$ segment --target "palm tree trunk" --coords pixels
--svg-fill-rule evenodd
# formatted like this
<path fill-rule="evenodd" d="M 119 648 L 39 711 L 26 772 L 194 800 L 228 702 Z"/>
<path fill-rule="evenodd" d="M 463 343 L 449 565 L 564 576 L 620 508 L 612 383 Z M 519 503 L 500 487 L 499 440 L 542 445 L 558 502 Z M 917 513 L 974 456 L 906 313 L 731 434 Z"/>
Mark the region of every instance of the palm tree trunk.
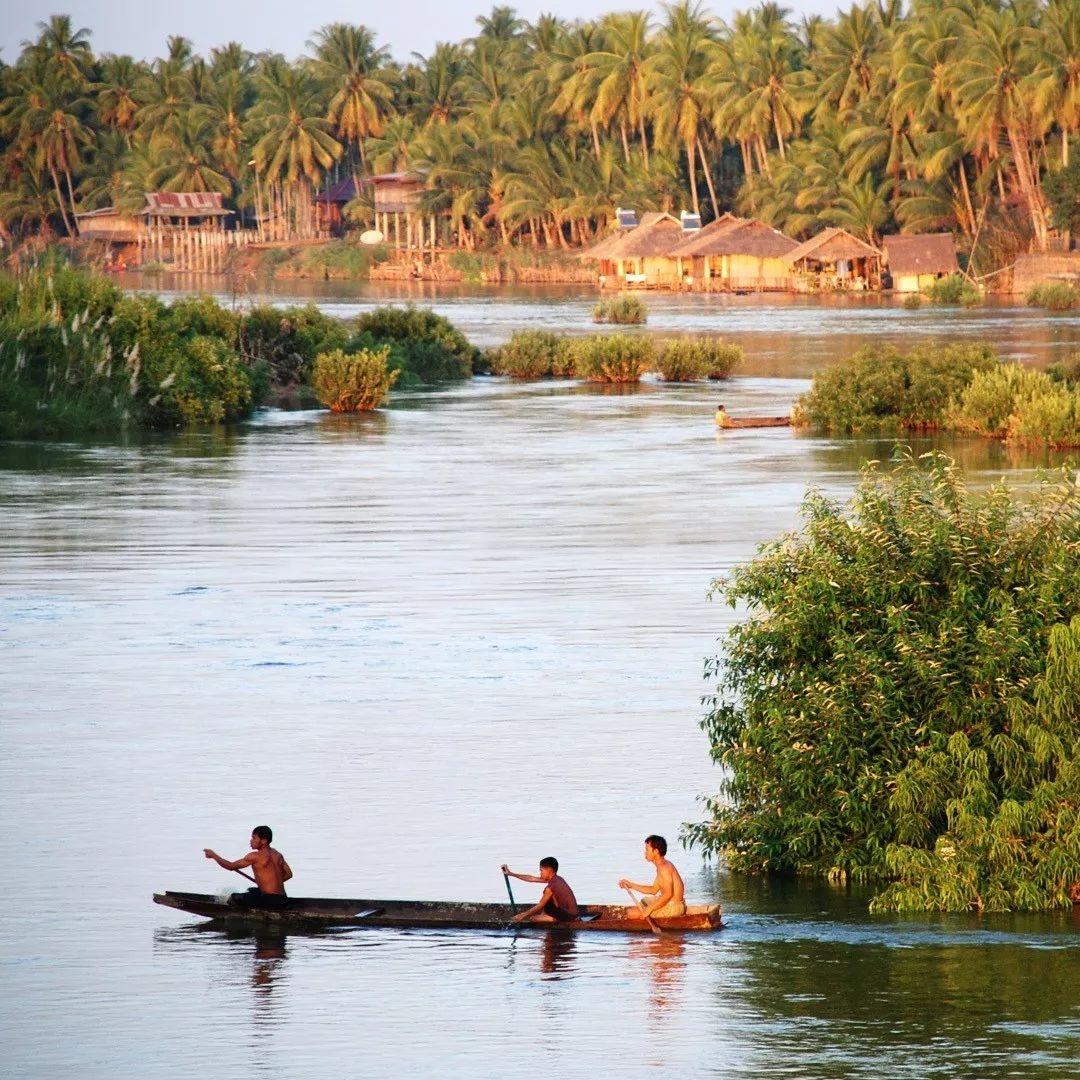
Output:
<path fill-rule="evenodd" d="M 748 179 L 753 175 L 752 159 L 748 144 L 744 139 L 738 139 L 744 170 L 744 176 Z"/>
<path fill-rule="evenodd" d="M 962 192 L 969 221 L 972 236 L 976 227 L 975 215 L 973 210 L 963 157 L 961 156 L 958 166 Z"/>
<path fill-rule="evenodd" d="M 720 214 L 715 189 L 708 162 L 705 155 L 703 144 L 699 138 L 697 143 L 700 159 L 707 183 L 713 210 L 714 218 L 718 218 Z"/>
<path fill-rule="evenodd" d="M 58 206 L 60 210 L 65 229 L 69 237 L 73 237 L 75 235 L 71 224 L 68 218 L 65 206 L 64 197 L 57 172 L 54 164 L 50 163 L 49 168 L 50 173 L 53 180 L 58 202 Z"/>
<path fill-rule="evenodd" d="M 599 161 L 601 156 L 601 150 L 597 126 L 595 122 L 591 122 L 591 130 L 594 153 L 597 161 Z"/>
<path fill-rule="evenodd" d="M 786 159 L 785 146 L 779 122 L 779 117 L 774 109 L 773 114 L 774 128 L 778 143 L 778 150 L 782 161 Z"/>
<path fill-rule="evenodd" d="M 687 143 L 685 149 L 688 163 L 689 179 L 693 208 L 695 214 L 700 214 L 700 209 L 697 190 L 695 163 L 695 148 L 694 143 Z"/>
<path fill-rule="evenodd" d="M 639 119 L 639 127 L 642 149 L 644 166 L 647 171 L 649 168 L 649 154 L 647 138 L 647 133 L 643 114 Z"/>
<path fill-rule="evenodd" d="M 1062 123 L 1061 142 L 1062 140 L 1062 167 L 1067 168 L 1069 164 L 1069 135 L 1068 128 Z"/>
<path fill-rule="evenodd" d="M 627 130 L 625 122 L 620 121 L 620 133 L 624 156 L 624 161 L 629 164 L 630 156 L 630 152 L 627 134 Z"/>
<path fill-rule="evenodd" d="M 64 171 L 67 184 L 72 215 L 73 219 L 77 213 L 70 170 L 65 161 L 65 166 Z"/>

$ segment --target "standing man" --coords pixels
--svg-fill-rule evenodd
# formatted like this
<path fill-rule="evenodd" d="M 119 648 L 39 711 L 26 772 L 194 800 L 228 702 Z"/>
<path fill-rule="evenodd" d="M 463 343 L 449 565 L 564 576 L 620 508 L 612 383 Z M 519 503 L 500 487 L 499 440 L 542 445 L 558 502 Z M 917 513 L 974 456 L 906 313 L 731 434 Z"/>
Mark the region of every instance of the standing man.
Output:
<path fill-rule="evenodd" d="M 213 860 L 224 869 L 235 871 L 251 866 L 256 886 L 245 893 L 234 894 L 234 900 L 247 905 L 269 907 L 282 905 L 286 898 L 285 883 L 294 875 L 281 853 L 271 847 L 272 831 L 268 826 L 260 825 L 253 830 L 250 839 L 250 853 L 238 860 L 230 862 L 224 859 L 211 849 L 204 849 L 205 857 Z"/>
<path fill-rule="evenodd" d="M 528 882 L 545 884 L 545 888 L 539 901 L 534 907 L 513 917 L 512 922 L 531 921 L 541 923 L 574 921 L 578 918 L 579 910 L 575 896 L 567 882 L 558 875 L 558 861 L 553 857 L 544 857 L 539 864 L 539 876 L 516 873 L 503 864 L 501 870 L 505 876 Z"/>
<path fill-rule="evenodd" d="M 632 890 L 656 898 L 652 901 L 640 900 L 640 908 L 632 907 L 628 910 L 628 918 L 662 918 L 683 916 L 686 912 L 684 897 L 684 883 L 676 867 L 666 858 L 667 842 L 663 837 L 655 834 L 647 837 L 644 843 L 644 858 L 656 868 L 656 877 L 651 885 L 638 884 L 626 879 L 619 880 L 619 888 Z"/>

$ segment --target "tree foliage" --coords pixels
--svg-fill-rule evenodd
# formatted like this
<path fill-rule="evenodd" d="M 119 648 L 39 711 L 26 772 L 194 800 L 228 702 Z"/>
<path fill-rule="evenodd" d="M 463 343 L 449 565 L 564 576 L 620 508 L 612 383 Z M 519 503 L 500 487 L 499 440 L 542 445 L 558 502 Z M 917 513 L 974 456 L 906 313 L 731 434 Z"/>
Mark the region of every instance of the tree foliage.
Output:
<path fill-rule="evenodd" d="M 707 677 L 718 680 L 704 723 L 714 761 L 725 770 L 718 794 L 705 800 L 709 819 L 686 827 L 689 840 L 746 872 L 786 871 L 882 883 L 877 909 L 999 910 L 1062 907 L 1080 872 L 1080 552 L 1080 490 L 1071 472 L 1019 496 L 1000 484 L 983 493 L 970 492 L 947 457 L 931 455 L 917 461 L 906 455 L 890 474 L 868 464 L 856 493 L 846 507 L 812 492 L 804 503 L 805 527 L 766 546 L 755 560 L 716 586 L 732 605 L 746 604 L 750 616 L 727 634 L 722 655 L 707 663 Z"/>

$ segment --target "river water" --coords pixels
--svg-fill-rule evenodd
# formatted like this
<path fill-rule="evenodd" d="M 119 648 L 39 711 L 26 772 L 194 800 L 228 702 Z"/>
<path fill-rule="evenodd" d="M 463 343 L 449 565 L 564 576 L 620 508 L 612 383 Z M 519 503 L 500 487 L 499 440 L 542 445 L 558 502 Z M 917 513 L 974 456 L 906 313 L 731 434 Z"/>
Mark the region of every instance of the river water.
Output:
<path fill-rule="evenodd" d="M 571 1077 L 1075 1077 L 1080 1069 L 1080 926 L 1070 916 L 871 918 L 864 893 L 735 878 L 672 845 L 692 900 L 723 903 L 726 929 L 701 937 L 377 931 L 251 937 L 225 935 L 149 902 L 163 888 L 223 892 L 239 882 L 201 857 L 204 845 L 238 858 L 252 826 L 268 822 L 296 872 L 294 894 L 502 900 L 501 862 L 531 872 L 540 856 L 555 854 L 582 901 L 620 901 L 616 880 L 647 876 L 640 839 L 652 831 L 674 839 L 716 781 L 698 723 L 703 659 L 737 614 L 706 595 L 710 581 L 752 556 L 758 544 L 795 525 L 805 488 L 848 494 L 863 458 L 888 456 L 890 445 L 806 438 L 781 429 L 716 433 L 710 421 L 716 387 L 649 384 L 625 390 L 479 379 L 463 387 L 405 397 L 367 418 L 268 410 L 240 427 L 120 442 L 0 446 L 0 1076 L 106 1078 L 502 1077 L 547 1067 Z M 813 312 L 788 368 L 757 353 L 722 393 L 732 413 L 784 411 L 805 385 L 805 357 L 828 354 L 831 334 Z M 562 324 L 578 298 L 457 301 L 461 323 L 497 339 L 528 305 L 538 325 Z M 1025 483 L 1041 463 L 980 442 L 947 442 L 976 483 L 1005 472 Z M 1033 342 L 1051 333 L 1024 314 L 999 318 L 998 340 Z M 797 321 L 797 309 L 746 307 L 757 318 Z"/>

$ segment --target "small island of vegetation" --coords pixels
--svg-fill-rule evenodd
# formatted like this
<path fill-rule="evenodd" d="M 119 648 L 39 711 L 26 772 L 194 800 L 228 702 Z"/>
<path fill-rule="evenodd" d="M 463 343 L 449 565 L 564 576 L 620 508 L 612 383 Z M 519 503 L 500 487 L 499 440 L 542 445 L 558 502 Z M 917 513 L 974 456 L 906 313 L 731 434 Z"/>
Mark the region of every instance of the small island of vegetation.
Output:
<path fill-rule="evenodd" d="M 873 910 L 1005 911 L 1064 907 L 1080 878 L 1080 554 L 1080 490 L 1070 470 L 1031 493 L 1012 494 L 1002 483 L 983 493 L 970 492 L 947 457 L 932 455 L 918 461 L 906 455 L 889 474 L 870 463 L 851 502 L 844 506 L 812 492 L 804 503 L 805 528 L 767 545 L 756 559 L 716 586 L 732 605 L 746 604 L 752 616 L 731 631 L 706 672 L 719 683 L 704 723 L 714 759 L 726 771 L 718 795 L 705 801 L 711 816 L 686 830 L 689 841 L 722 856 L 735 871 L 798 873 L 877 885 Z"/>

